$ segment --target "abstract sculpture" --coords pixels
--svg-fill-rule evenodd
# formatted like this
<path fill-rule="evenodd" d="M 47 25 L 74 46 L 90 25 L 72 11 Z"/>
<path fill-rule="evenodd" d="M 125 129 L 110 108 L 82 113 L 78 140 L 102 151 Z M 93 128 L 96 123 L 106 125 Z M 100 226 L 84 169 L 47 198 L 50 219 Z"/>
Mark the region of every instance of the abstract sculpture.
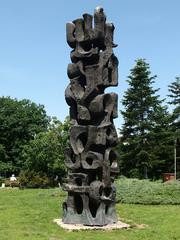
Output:
<path fill-rule="evenodd" d="M 68 65 L 68 76 L 70 79 L 70 83 L 66 89 L 65 94 L 66 100 L 70 108 L 70 116 L 72 125 L 70 131 L 70 147 L 65 150 L 65 163 L 69 171 L 67 183 L 63 184 L 63 189 L 68 192 L 68 196 L 67 201 L 63 203 L 63 222 L 69 224 L 97 225 L 101 226 L 114 223 L 117 221 L 115 210 L 115 188 L 113 184 L 114 175 L 119 171 L 116 152 L 111 148 L 117 145 L 117 134 L 112 119 L 117 117 L 117 94 L 113 93 L 105 93 L 105 89 L 110 86 L 117 86 L 118 82 L 118 61 L 113 52 L 112 48 L 118 46 L 113 43 L 113 35 L 114 27 L 112 23 L 106 23 L 106 17 L 102 8 L 97 7 L 94 14 L 94 25 L 93 22 L 93 16 L 88 14 L 84 14 L 82 19 L 77 19 L 71 23 L 67 23 L 67 42 L 72 49 L 71 56 L 72 63 Z"/>

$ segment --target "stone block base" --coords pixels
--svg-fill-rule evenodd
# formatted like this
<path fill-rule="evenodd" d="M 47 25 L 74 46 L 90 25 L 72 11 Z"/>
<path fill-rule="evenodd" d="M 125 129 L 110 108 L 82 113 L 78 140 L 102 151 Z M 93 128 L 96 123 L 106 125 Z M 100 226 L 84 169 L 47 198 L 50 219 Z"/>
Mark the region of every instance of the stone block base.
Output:
<path fill-rule="evenodd" d="M 52 221 L 62 228 L 68 231 L 72 231 L 89 230 L 102 230 L 106 231 L 110 230 L 125 229 L 132 227 L 128 224 L 124 223 L 120 221 L 117 221 L 117 223 L 105 225 L 106 226 L 88 226 L 80 224 L 66 224 L 62 222 L 62 219 L 54 219 L 54 221 Z"/>

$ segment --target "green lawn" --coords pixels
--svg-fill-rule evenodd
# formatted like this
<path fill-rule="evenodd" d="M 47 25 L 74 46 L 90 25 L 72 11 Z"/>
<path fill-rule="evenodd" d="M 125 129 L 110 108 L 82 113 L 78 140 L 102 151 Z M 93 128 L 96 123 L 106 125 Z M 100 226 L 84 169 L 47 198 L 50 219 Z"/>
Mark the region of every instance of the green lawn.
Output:
<path fill-rule="evenodd" d="M 180 205 L 137 205 L 117 204 L 117 211 L 119 216 L 126 222 L 130 221 L 135 224 L 145 224 L 148 226 L 142 230 L 135 227 L 128 230 L 115 230 L 110 232 L 96 231 L 70 232 L 65 231 L 53 223 L 53 218 L 58 218 L 62 213 L 61 204 L 66 195 L 58 189 L 40 190 L 39 189 L 33 190 L 0 189 L 0 240 L 77 240 L 138 240 L 180 240 Z"/>

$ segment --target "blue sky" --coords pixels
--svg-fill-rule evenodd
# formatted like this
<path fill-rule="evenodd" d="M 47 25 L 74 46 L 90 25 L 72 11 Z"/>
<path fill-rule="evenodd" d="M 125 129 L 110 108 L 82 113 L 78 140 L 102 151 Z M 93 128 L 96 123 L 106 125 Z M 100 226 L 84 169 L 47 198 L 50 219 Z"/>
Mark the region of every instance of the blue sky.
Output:
<path fill-rule="evenodd" d="M 153 0 L 149 1 L 145 0 L 104 0 L 100 1 L 96 0 L 11 0 L 0 0 L 0 96 L 9 96 L 20 99 L 27 98 L 33 101 L 44 105 L 48 115 L 53 116 L 57 116 L 62 122 L 68 114 L 68 107 L 64 99 L 64 91 L 69 82 L 66 72 L 67 66 L 70 61 L 70 49 L 66 42 L 66 36 L 65 27 L 66 23 L 80 17 L 86 12 L 92 14 L 96 6 L 103 6 L 108 21 L 113 22 L 115 26 L 115 42 L 119 45 L 114 51 L 119 60 L 119 87 L 108 90 L 117 92 L 119 95 L 119 110 L 121 107 L 120 101 L 122 100 L 123 93 L 127 86 L 126 80 L 130 70 L 134 65 L 134 60 L 138 58 L 145 58 L 150 65 L 152 74 L 157 74 L 156 84 L 153 86 L 161 88 L 160 93 L 161 98 L 166 97 L 168 86 L 174 80 L 176 76 L 180 76 L 180 33 L 179 29 L 180 19 L 180 0 Z M 122 122 L 121 116 L 115 120 L 116 127 L 120 127 Z"/>

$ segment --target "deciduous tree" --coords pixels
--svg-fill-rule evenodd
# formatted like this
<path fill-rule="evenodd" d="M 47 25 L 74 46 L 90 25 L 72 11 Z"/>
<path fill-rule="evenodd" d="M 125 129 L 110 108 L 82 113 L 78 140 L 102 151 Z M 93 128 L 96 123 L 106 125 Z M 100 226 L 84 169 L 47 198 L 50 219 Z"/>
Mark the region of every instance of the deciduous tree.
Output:
<path fill-rule="evenodd" d="M 26 170 L 45 173 L 49 177 L 54 179 L 57 175 L 61 179 L 66 173 L 66 169 L 64 163 L 64 150 L 67 146 L 68 142 L 70 122 L 68 117 L 63 124 L 55 118 L 50 122 L 49 128 L 47 132 L 42 132 L 36 135 L 36 137 L 23 147 L 22 156 L 23 162 L 24 160 L 24 165 L 23 169 Z"/>
<path fill-rule="evenodd" d="M 48 123 L 49 119 L 46 113 L 43 105 L 38 105 L 26 99 L 18 101 L 17 99 L 13 99 L 9 97 L 1 97 L 0 100 L 0 174 L 9 176 L 12 172 L 18 174 L 22 166 L 22 162 L 20 161 L 20 157 L 21 151 L 24 145 L 29 141 L 34 138 L 36 134 L 47 130 Z"/>

